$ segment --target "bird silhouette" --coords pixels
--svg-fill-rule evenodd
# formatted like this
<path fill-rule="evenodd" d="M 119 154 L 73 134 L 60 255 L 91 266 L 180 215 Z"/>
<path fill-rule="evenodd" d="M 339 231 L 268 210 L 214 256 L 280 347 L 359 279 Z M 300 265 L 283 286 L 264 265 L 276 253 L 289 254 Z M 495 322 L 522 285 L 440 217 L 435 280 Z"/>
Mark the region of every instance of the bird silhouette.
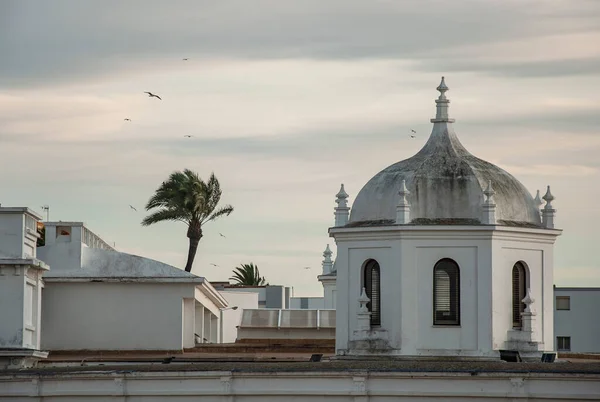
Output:
<path fill-rule="evenodd" d="M 162 99 L 161 97 L 150 92 L 143 92 L 146 93 L 150 96 L 148 97 L 155 97 L 159 99 L 159 100 L 163 100 Z"/>
<path fill-rule="evenodd" d="M 413 129 L 411 129 L 411 133 L 412 132 L 416 134 L 416 131 Z"/>
<path fill-rule="evenodd" d="M 137 209 L 131 205 L 129 205 L 130 208 L 136 212 L 137 212 Z"/>
<path fill-rule="evenodd" d="M 219 265 L 213 263 L 209 264 L 216 267 L 219 267 Z"/>
<path fill-rule="evenodd" d="M 129 121 L 130 123 L 131 119 L 127 118 L 125 118 L 124 121 Z"/>
<path fill-rule="evenodd" d="M 410 138 L 417 138 L 413 135 L 410 135 Z"/>
<path fill-rule="evenodd" d="M 224 238 L 226 238 L 226 236 L 221 233 L 219 233 L 220 236 Z"/>
<path fill-rule="evenodd" d="M 304 267 L 302 268 L 306 270 L 311 269 L 311 267 Z"/>
<path fill-rule="evenodd" d="M 190 135 L 184 135 L 185 138 L 191 138 L 194 136 Z"/>
<path fill-rule="evenodd" d="M 184 61 L 188 61 L 188 58 L 183 58 L 182 60 Z"/>

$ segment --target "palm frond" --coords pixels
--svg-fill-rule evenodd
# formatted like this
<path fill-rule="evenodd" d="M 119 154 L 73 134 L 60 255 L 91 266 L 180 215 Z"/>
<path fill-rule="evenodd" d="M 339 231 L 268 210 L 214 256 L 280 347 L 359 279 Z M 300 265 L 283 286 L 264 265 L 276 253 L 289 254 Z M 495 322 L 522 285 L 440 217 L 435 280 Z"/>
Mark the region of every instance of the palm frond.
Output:
<path fill-rule="evenodd" d="M 224 215 L 227 216 L 231 213 L 232 213 L 234 209 L 231 205 L 227 205 L 215 211 L 202 222 L 205 223 L 214 220 Z"/>
<path fill-rule="evenodd" d="M 196 173 L 189 169 L 185 169 L 181 171 L 176 171 L 170 174 L 167 180 L 163 181 L 150 198 L 146 205 L 146 210 L 152 213 L 143 219 L 142 225 L 147 226 L 164 221 L 181 221 L 188 225 L 187 237 L 198 240 L 202 237 L 202 225 L 221 216 L 230 214 L 233 210 L 230 204 L 218 209 L 218 204 L 221 197 L 221 187 L 213 172 L 208 181 L 204 182 Z M 186 265 L 186 270 L 191 271 L 192 266 L 197 247 L 197 241 L 193 247 L 191 242 L 188 254 L 188 261 Z M 244 281 L 252 279 L 240 277 L 239 280 Z"/>
<path fill-rule="evenodd" d="M 151 225 L 155 223 L 166 221 L 180 221 L 186 223 L 189 221 L 189 216 L 182 211 L 171 209 L 163 209 L 156 211 L 145 217 L 142 221 L 142 226 L 147 226 Z"/>
<path fill-rule="evenodd" d="M 236 285 L 255 286 L 261 286 L 265 285 L 266 281 L 264 277 L 261 277 L 257 266 L 252 263 L 247 264 L 242 264 L 233 271 L 233 276 L 228 279 L 233 280 Z"/>

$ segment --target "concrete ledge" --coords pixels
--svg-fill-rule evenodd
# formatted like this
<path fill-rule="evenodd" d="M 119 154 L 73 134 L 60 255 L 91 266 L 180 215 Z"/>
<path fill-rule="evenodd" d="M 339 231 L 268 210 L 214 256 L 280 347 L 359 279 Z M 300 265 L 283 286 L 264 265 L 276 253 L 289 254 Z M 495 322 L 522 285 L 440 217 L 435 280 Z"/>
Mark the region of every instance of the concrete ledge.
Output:
<path fill-rule="evenodd" d="M 32 349 L 0 349 L 0 368 L 5 369 L 19 369 L 35 367 L 40 359 L 44 359 L 48 356 L 48 352 Z"/>
<path fill-rule="evenodd" d="M 599 360 L 600 360 L 600 353 L 576 353 L 562 352 L 558 352 L 557 355 L 558 358 L 573 359 Z"/>
<path fill-rule="evenodd" d="M 409 362 L 436 362 L 440 363 L 465 362 L 465 363 L 472 362 L 497 362 L 501 360 L 497 357 L 483 356 L 437 356 L 415 355 L 385 355 L 379 356 L 375 354 L 366 354 L 362 355 L 356 354 L 350 354 L 346 355 L 337 355 L 331 358 L 331 360 L 352 361 L 379 361 L 384 362 L 388 361 Z"/>
<path fill-rule="evenodd" d="M 334 343 L 325 342 L 287 343 L 283 340 L 276 339 L 269 342 L 260 342 L 265 340 L 259 340 L 253 343 L 248 342 L 232 344 L 199 344 L 195 348 L 185 349 L 185 353 L 211 353 L 234 354 L 238 353 L 251 354 L 278 354 L 301 353 L 307 354 L 320 353 L 333 355 L 335 351 Z"/>
<path fill-rule="evenodd" d="M 307 358 L 304 362 L 269 360 L 249 362 L 229 361 L 212 361 L 179 362 L 175 359 L 171 364 L 152 364 L 142 363 L 126 365 L 122 364 L 88 365 L 81 366 L 78 361 L 76 365 L 59 367 L 46 364 L 34 369 L 5 371 L 4 376 L 50 375 L 54 378 L 57 374 L 70 373 L 84 373 L 92 371 L 96 374 L 103 372 L 110 376 L 114 375 L 115 371 L 140 372 L 210 372 L 213 377 L 215 372 L 258 373 L 285 373 L 302 372 L 323 373 L 327 372 L 338 373 L 358 372 L 369 373 L 383 373 L 388 376 L 392 373 L 407 373 L 411 378 L 417 374 L 431 377 L 432 372 L 438 376 L 446 374 L 456 378 L 458 374 L 470 378 L 474 376 L 500 376 L 509 378 L 519 375 L 525 377 L 544 377 L 548 379 L 555 377 L 562 381 L 569 377 L 576 378 L 587 376 L 595 381 L 600 380 L 600 362 L 554 364 L 550 363 L 532 363 L 482 362 L 400 361 L 391 359 L 358 361 L 324 360 L 320 362 L 309 362 Z M 177 381 L 181 381 L 181 375 L 179 375 Z"/>
<path fill-rule="evenodd" d="M 262 339 L 255 339 L 247 338 L 245 339 L 240 339 L 236 340 L 235 344 L 229 344 L 232 345 L 237 345 L 241 344 L 252 345 L 270 345 L 303 346 L 328 346 L 335 347 L 335 339 L 277 339 L 268 338 Z"/>

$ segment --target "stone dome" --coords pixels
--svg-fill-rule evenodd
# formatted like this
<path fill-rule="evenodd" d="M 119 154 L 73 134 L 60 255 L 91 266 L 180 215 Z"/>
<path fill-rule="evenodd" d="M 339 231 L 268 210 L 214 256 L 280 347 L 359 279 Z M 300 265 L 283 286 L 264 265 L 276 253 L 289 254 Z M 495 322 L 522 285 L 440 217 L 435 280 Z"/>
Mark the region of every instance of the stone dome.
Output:
<path fill-rule="evenodd" d="M 496 217 L 500 224 L 521 224 L 541 226 L 539 206 L 527 189 L 515 178 L 504 170 L 469 153 L 460 142 L 453 128 L 453 119 L 448 118 L 448 107 L 449 101 L 444 94 L 448 90 L 443 78 L 438 90 L 442 93 L 436 101 L 437 107 L 436 118 L 431 120 L 434 124 L 430 137 L 422 149 L 413 157 L 396 163 L 383 170 L 370 179 L 357 195 L 351 210 L 350 223 L 369 221 L 379 221 L 384 225 L 396 220 L 396 207 L 400 199 L 399 192 L 403 179 L 409 192 L 407 199 L 410 204 L 410 218 L 412 223 L 475 222 L 481 220 L 484 196 L 483 192 L 490 180 L 495 193 Z"/>

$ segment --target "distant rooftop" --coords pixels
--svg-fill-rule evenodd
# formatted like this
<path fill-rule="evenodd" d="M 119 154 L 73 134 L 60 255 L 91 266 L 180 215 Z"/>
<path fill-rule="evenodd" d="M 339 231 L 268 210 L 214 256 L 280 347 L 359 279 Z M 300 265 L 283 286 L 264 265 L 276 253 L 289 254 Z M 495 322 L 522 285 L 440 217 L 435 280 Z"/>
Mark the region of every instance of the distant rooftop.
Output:
<path fill-rule="evenodd" d="M 44 276 L 47 281 L 91 281 L 108 282 L 112 281 L 127 282 L 161 281 L 166 282 L 186 282 L 203 283 L 206 279 L 164 263 L 143 257 L 112 250 L 85 248 L 82 255 L 81 269 L 64 271 L 51 270 Z"/>
<path fill-rule="evenodd" d="M 38 213 L 27 207 L 2 207 L 0 203 L 0 212 L 3 213 L 22 213 L 30 215 L 41 221 L 43 219 L 41 215 Z"/>
<path fill-rule="evenodd" d="M 73 232 L 73 228 L 80 228 L 80 232 L 77 232 L 77 235 L 82 237 L 77 239 L 90 248 L 96 248 L 108 250 L 116 250 L 99 236 L 90 230 L 83 222 L 71 221 L 51 221 L 49 222 L 42 222 L 46 228 L 46 243 L 49 244 L 54 243 L 47 237 L 51 235 L 58 239 L 61 236 L 76 236 Z"/>

